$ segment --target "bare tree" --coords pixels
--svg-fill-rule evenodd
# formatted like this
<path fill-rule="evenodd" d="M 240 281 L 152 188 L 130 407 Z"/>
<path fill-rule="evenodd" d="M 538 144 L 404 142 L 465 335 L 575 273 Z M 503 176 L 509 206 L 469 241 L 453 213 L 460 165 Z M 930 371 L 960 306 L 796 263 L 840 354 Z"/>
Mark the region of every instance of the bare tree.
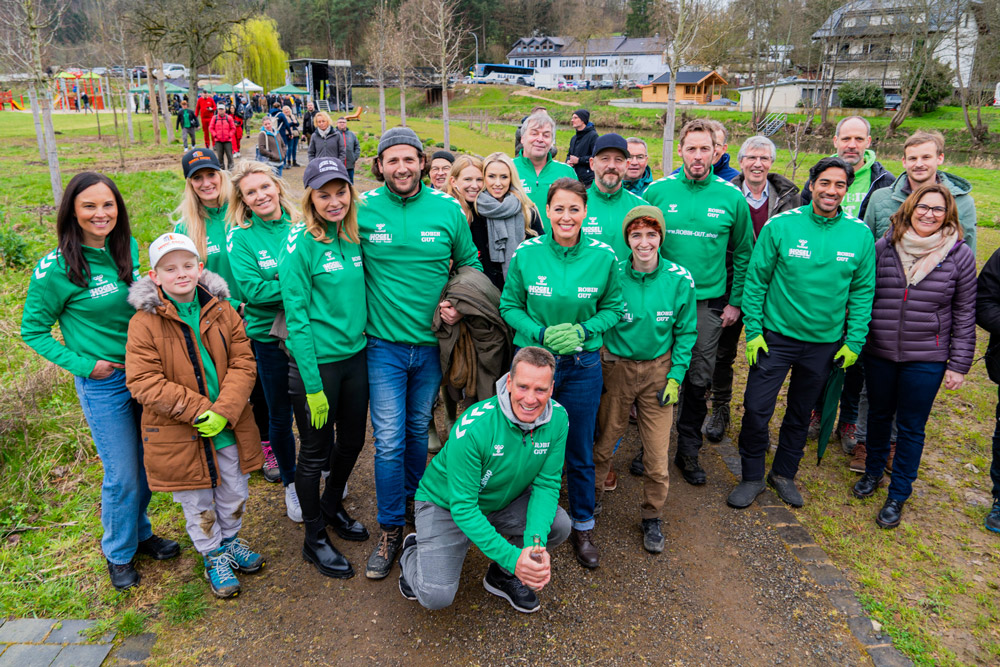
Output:
<path fill-rule="evenodd" d="M 896 23 L 901 29 L 899 37 L 904 54 L 910 56 L 901 63 L 900 89 L 902 101 L 891 118 L 885 134 L 887 138 L 892 136 L 909 115 L 914 103 L 935 63 L 938 48 L 948 35 L 948 31 L 939 29 L 948 23 L 950 13 L 956 10 L 956 5 L 946 0 L 914 0 L 904 13 L 897 16 Z M 959 22 L 959 15 L 953 19 Z"/>
<path fill-rule="evenodd" d="M 387 76 L 393 67 L 392 50 L 392 41 L 394 37 L 392 27 L 395 22 L 394 15 L 388 4 L 387 0 L 380 0 L 374 11 L 372 18 L 368 25 L 362 45 L 363 50 L 367 53 L 367 70 L 373 79 L 379 90 L 379 111 L 382 134 L 386 131 L 387 124 L 386 115 L 385 88 Z"/>
<path fill-rule="evenodd" d="M 400 16 L 414 27 L 414 49 L 422 62 L 434 72 L 435 79 L 440 81 L 442 99 L 443 141 L 446 149 L 450 148 L 450 135 L 448 97 L 449 77 L 457 72 L 457 67 L 462 51 L 463 38 L 467 30 L 467 25 L 458 10 L 458 0 L 408 0 L 400 9 Z"/>
<path fill-rule="evenodd" d="M 591 39 L 609 36 L 623 26 L 624 18 L 620 3 L 607 0 L 566 0 L 561 7 L 563 28 L 566 34 L 573 37 L 581 56 L 581 80 L 585 80 L 587 70 Z"/>
<path fill-rule="evenodd" d="M 50 182 L 54 203 L 59 206 L 63 193 L 58 155 L 52 118 L 53 101 L 49 78 L 46 72 L 45 53 L 59 27 L 68 4 L 67 0 L 57 0 L 53 3 L 44 3 L 40 0 L 1 0 L 0 5 L 0 58 L 11 71 L 27 72 L 29 76 L 29 97 L 35 97 L 34 112 L 37 132 L 40 128 L 44 134 L 45 157 L 49 170 Z M 37 116 L 39 110 L 43 119 L 39 129 Z"/>
<path fill-rule="evenodd" d="M 973 33 L 963 32 L 962 9 L 972 12 L 973 6 L 962 0 L 954 0 L 956 18 L 953 28 L 956 68 L 956 76 L 964 120 L 974 144 L 981 145 L 988 140 L 989 128 L 982 120 L 982 107 L 993 98 L 993 84 L 1000 79 L 1000 0 L 986 0 L 975 5 L 978 30 Z M 968 77 L 963 77 L 961 64 L 964 52 L 971 50 L 976 54 Z M 970 107 L 976 107 L 976 123 L 971 122 Z"/>
<path fill-rule="evenodd" d="M 407 76 L 412 61 L 413 33 L 408 23 L 400 19 L 399 11 L 392 13 L 391 17 L 392 27 L 391 34 L 393 38 L 389 40 L 390 54 L 390 60 L 392 64 L 392 68 L 396 75 L 399 92 L 400 118 L 401 125 L 405 127 L 407 118 L 406 107 Z"/>

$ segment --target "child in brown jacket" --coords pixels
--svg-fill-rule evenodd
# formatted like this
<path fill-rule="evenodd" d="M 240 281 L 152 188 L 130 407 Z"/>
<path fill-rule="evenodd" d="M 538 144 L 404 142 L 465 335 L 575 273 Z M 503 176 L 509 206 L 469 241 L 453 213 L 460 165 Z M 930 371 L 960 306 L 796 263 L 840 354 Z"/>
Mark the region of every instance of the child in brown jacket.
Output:
<path fill-rule="evenodd" d="M 145 466 L 151 491 L 171 492 L 183 508 L 190 538 L 204 560 L 205 574 L 215 595 L 224 598 L 236 596 L 241 588 L 234 572 L 259 572 L 265 560 L 238 537 L 247 498 L 249 473 L 263 465 L 259 434 L 248 399 L 255 382 L 256 364 L 240 318 L 227 300 L 230 295 L 224 279 L 204 269 L 192 239 L 172 232 L 161 236 L 150 247 L 150 276 L 132 284 L 127 301 L 138 311 L 130 321 L 126 346 L 126 384 L 143 409 L 141 423 Z"/>

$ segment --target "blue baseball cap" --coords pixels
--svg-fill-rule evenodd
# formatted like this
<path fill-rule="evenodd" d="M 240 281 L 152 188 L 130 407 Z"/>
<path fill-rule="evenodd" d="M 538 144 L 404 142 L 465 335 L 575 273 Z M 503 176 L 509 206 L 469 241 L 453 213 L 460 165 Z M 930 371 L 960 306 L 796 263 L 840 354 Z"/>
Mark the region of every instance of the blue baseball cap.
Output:
<path fill-rule="evenodd" d="M 353 183 L 343 162 L 337 158 L 315 158 L 308 163 L 303 175 L 304 186 L 314 189 L 319 189 L 329 182 L 336 179 L 343 180 L 349 183 Z"/>
<path fill-rule="evenodd" d="M 618 134 L 614 133 L 608 133 L 599 136 L 595 143 L 594 152 L 594 157 L 604 150 L 609 149 L 614 149 L 620 151 L 627 160 L 630 157 L 626 140 Z"/>

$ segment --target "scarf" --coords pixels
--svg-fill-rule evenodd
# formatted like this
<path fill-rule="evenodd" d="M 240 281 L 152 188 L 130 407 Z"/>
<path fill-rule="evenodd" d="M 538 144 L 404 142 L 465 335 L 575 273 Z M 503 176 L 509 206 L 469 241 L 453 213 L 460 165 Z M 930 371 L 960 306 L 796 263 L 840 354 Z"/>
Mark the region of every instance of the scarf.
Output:
<path fill-rule="evenodd" d="M 318 134 L 321 138 L 326 139 L 329 135 L 332 129 L 332 126 L 328 126 L 324 129 L 316 129 L 316 134 Z"/>
<path fill-rule="evenodd" d="M 953 229 L 947 236 L 939 231 L 927 237 L 921 237 L 910 227 L 894 245 L 898 253 L 907 279 L 907 285 L 916 285 L 945 259 L 958 240 L 958 236 Z"/>
<path fill-rule="evenodd" d="M 502 275 L 506 279 L 511 258 L 518 245 L 525 239 L 525 220 L 521 203 L 518 198 L 509 193 L 500 201 L 485 192 L 480 192 L 476 201 L 476 210 L 486 219 L 490 260 L 496 263 L 502 264 Z"/>

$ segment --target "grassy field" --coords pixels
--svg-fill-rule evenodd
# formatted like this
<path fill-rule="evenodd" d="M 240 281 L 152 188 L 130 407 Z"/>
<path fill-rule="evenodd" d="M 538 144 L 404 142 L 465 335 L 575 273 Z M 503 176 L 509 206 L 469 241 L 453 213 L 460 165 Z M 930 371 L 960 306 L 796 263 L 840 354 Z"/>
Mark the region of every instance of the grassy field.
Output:
<path fill-rule="evenodd" d="M 15 113 L 0 120 L 2 181 L 0 200 L 0 331 L 4 340 L 0 379 L 0 473 L 0 616 L 94 617 L 127 635 L 149 628 L 166 631 L 214 608 L 194 558 L 189 568 L 148 568 L 141 588 L 133 595 L 118 595 L 109 588 L 99 545 L 99 499 L 101 468 L 68 375 L 46 363 L 21 343 L 18 336 L 21 310 L 33 262 L 54 245 L 53 211 L 49 203 L 47 171 L 38 163 L 29 116 Z M 795 514 L 853 582 L 868 613 L 890 633 L 896 645 L 920 665 L 984 665 L 1000 663 L 1000 540 L 981 526 L 989 505 L 990 438 L 998 390 L 986 377 L 982 364 L 975 364 L 964 387 L 956 392 L 941 392 L 928 425 L 928 442 L 913 498 L 907 503 L 903 524 L 895 531 L 879 531 L 873 521 L 885 491 L 865 503 L 850 498 L 850 485 L 856 480 L 834 440 L 822 466 L 813 466 L 810 447 L 799 476 L 808 504 Z M 128 205 L 134 232 L 143 248 L 169 225 L 169 215 L 180 194 L 179 147 L 142 145 L 127 149 L 125 170 L 117 170 L 117 146 L 112 138 L 97 143 L 92 117 L 64 115 L 56 119 L 65 180 L 80 169 L 103 168 L 118 182 Z M 458 150 L 481 154 L 512 148 L 513 126 L 463 121 L 452 124 L 452 142 Z M 973 181 L 981 225 L 1000 224 L 1000 197 L 992 170 L 973 167 L 947 167 Z M 156 529 L 173 536 L 183 535 L 182 518 L 168 494 L 155 494 L 151 512 Z M 352 123 L 370 152 L 378 134 L 378 117 L 366 113 L 360 123 Z M 982 229 L 979 238 L 979 265 L 1000 245 L 1000 230 Z M 410 121 L 421 138 L 441 141 L 442 131 L 439 119 Z M 568 145 L 569 132 L 559 132 L 559 147 Z M 789 155 L 783 151 L 775 168 L 784 169 Z M 986 348 L 982 336 L 977 354 Z M 805 156 L 806 164 L 820 156 Z"/>

